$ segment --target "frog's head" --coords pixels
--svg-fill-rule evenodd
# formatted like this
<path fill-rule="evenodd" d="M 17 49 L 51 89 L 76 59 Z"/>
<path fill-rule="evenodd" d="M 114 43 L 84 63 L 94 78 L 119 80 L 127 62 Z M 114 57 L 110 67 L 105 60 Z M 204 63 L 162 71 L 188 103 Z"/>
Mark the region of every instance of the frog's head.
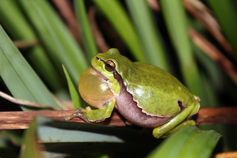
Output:
<path fill-rule="evenodd" d="M 93 68 L 107 78 L 111 87 L 112 91 L 117 94 L 120 92 L 120 86 L 118 81 L 115 77 L 115 75 L 116 73 L 120 75 L 121 77 L 124 76 L 125 73 L 128 73 L 132 63 L 129 59 L 123 56 L 119 53 L 118 49 L 113 48 L 111 49 L 110 49 L 106 52 L 97 54 L 91 61 L 91 64 Z"/>

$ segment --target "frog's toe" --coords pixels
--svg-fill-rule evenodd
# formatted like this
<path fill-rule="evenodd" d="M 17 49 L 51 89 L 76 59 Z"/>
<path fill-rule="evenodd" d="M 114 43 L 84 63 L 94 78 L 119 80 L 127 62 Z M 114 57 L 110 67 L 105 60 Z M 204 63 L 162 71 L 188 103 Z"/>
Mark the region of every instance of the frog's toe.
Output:
<path fill-rule="evenodd" d="M 76 116 L 74 117 L 78 117 L 82 120 L 87 123 L 96 123 L 104 121 L 105 120 L 94 120 L 90 119 L 87 117 L 87 113 L 91 113 L 89 112 L 93 110 L 89 109 L 85 108 L 87 109 L 80 109 L 73 114 L 74 115 Z"/>
<path fill-rule="evenodd" d="M 157 127 L 153 129 L 153 133 L 152 133 L 155 138 L 161 138 L 162 137 L 164 133 L 160 131 L 163 129 L 159 127 Z"/>
<path fill-rule="evenodd" d="M 65 120 L 72 120 L 73 118 L 77 118 L 78 117 L 85 121 L 86 119 L 84 116 L 84 112 L 83 111 L 85 110 L 82 109 L 80 109 L 78 110 L 72 114 L 68 116 L 65 117 Z"/>

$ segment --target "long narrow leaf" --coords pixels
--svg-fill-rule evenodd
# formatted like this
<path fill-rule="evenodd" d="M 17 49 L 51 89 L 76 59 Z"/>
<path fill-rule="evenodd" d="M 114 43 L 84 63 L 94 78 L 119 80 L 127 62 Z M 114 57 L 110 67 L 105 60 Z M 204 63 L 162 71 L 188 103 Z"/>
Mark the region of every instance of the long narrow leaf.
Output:
<path fill-rule="evenodd" d="M 124 141 L 119 138 L 118 137 L 104 134 L 86 131 L 74 130 L 61 129 L 50 127 L 45 126 L 41 126 L 39 129 L 39 133 L 42 141 L 44 141 L 44 143 L 49 143 L 58 142 L 56 143 L 65 142 L 105 142 L 103 143 L 108 142 L 121 143 Z M 48 134 L 43 134 L 46 133 Z"/>
<path fill-rule="evenodd" d="M 61 153 L 65 153 L 73 157 L 101 157 L 98 155 L 116 155 L 116 157 L 136 157 L 140 158 L 144 157 L 151 148 L 150 144 L 154 144 L 153 142 L 145 141 L 139 141 L 140 139 L 137 139 L 138 141 L 130 142 L 123 142 L 123 140 L 115 135 L 111 134 L 106 134 L 100 133 L 87 131 L 75 130 L 57 128 L 53 128 L 42 126 L 39 131 L 42 137 L 40 137 L 43 142 L 45 147 L 47 151 L 52 152 Z M 103 130 L 103 127 L 97 130 L 99 131 Z M 121 131 L 117 131 L 118 134 Z M 127 134 L 132 134 L 131 132 Z"/>
<path fill-rule="evenodd" d="M 174 46 L 176 49 L 181 66 L 181 69 L 185 82 L 191 91 L 196 94 L 200 96 L 201 100 L 206 100 L 203 98 L 206 98 L 205 92 L 202 88 L 201 78 L 196 64 L 195 62 L 193 53 L 191 48 L 191 44 L 188 37 L 187 30 L 187 20 L 185 14 L 184 9 L 182 5 L 182 1 L 172 0 L 161 0 L 160 3 L 162 12 L 163 12 L 168 31 Z"/>
<path fill-rule="evenodd" d="M 74 81 L 77 82 L 79 78 L 79 74 L 87 67 L 87 64 L 84 56 L 81 50 L 66 28 L 53 9 L 46 0 L 22 0 L 21 3 L 28 16 L 39 34 L 41 39 L 43 43 L 49 51 L 52 58 L 56 59 L 57 63 L 60 68 L 63 63 L 68 69 Z"/>
<path fill-rule="evenodd" d="M 94 0 L 94 2 L 101 10 L 111 23 L 112 25 L 117 31 L 121 37 L 125 42 L 133 54 L 136 59 L 136 60 L 143 61 L 147 61 L 147 60 L 143 52 L 143 50 L 140 43 L 141 42 L 138 37 L 130 20 L 124 9 L 118 0 Z"/>
<path fill-rule="evenodd" d="M 15 46 L 11 41 L 1 26 L 0 27 L 0 75 L 10 91 L 15 97 L 36 102 L 42 103 L 56 108 L 58 107 L 55 101 L 52 96 L 48 90 L 26 61 L 19 51 L 17 50 Z"/>
<path fill-rule="evenodd" d="M 29 25 L 20 9 L 18 4 L 17 1 L 13 0 L 8 0 L 6 1 L 1 1 L 0 10 L 0 22 L 5 29 L 14 39 L 15 40 L 23 40 L 28 41 L 33 40 L 37 40 L 37 38 L 34 33 L 31 26 Z M 41 45 L 37 45 L 29 49 L 29 58 L 32 64 L 36 69 L 36 70 L 50 86 L 52 89 L 57 90 L 61 89 L 61 84 L 58 79 L 58 75 L 55 70 L 52 64 L 45 53 Z"/>
<path fill-rule="evenodd" d="M 73 104 L 73 105 L 75 108 L 79 108 L 83 107 L 81 103 L 83 101 L 81 101 L 78 93 L 76 89 L 73 84 L 73 83 L 69 75 L 69 74 L 64 66 L 63 67 L 64 73 L 66 77 L 69 90 L 70 94 Z"/>
<path fill-rule="evenodd" d="M 163 47 L 163 42 L 161 41 L 159 32 L 158 32 L 154 22 L 152 18 L 151 11 L 150 11 L 146 1 L 142 0 L 126 0 L 127 3 L 132 16 L 137 28 L 139 36 L 142 42 L 142 44 L 146 53 L 146 55 L 150 63 L 158 66 L 166 70 L 170 70 L 169 69 L 167 61 L 165 54 L 165 51 Z"/>
<path fill-rule="evenodd" d="M 37 136 L 37 123 L 34 119 L 30 125 L 29 129 L 27 129 L 24 135 L 24 139 L 21 150 L 20 158 L 43 158 L 43 154 L 41 153 L 40 144 L 38 143 Z"/>
<path fill-rule="evenodd" d="M 76 14 L 79 20 L 79 22 L 81 26 L 81 30 L 83 41 L 83 43 L 86 49 L 87 54 L 86 54 L 89 61 L 94 57 L 97 52 L 97 48 L 95 42 L 95 40 L 93 38 L 90 26 L 88 20 L 86 11 L 84 2 L 86 1 L 82 0 L 76 0 L 75 2 L 75 6 Z"/>
<path fill-rule="evenodd" d="M 218 22 L 219 22 L 224 33 L 230 42 L 235 51 L 235 55 L 237 58 L 237 44 L 236 46 L 237 40 L 237 34 L 236 29 L 237 23 L 236 19 L 237 15 L 236 8 L 234 4 L 234 1 L 228 0 L 217 0 L 219 1 L 211 0 L 207 0 L 208 3 L 213 10 L 215 15 L 217 18 Z"/>
<path fill-rule="evenodd" d="M 40 117 L 38 118 L 39 126 L 38 131 L 41 142 L 44 143 L 46 150 L 49 151 L 55 152 L 57 151 L 72 154 L 76 157 L 91 157 L 91 154 L 95 154 L 98 153 L 102 154 L 109 153 L 117 153 L 116 157 L 143 157 L 152 148 L 154 148 L 154 145 L 157 145 L 157 141 L 152 136 L 151 132 L 147 133 L 142 130 L 126 127 L 117 127 L 102 125 L 88 124 L 84 124 L 69 122 L 56 121 Z M 82 156 L 85 154 L 86 156 Z"/>
<path fill-rule="evenodd" d="M 210 59 L 200 50 L 195 46 L 193 46 L 194 50 L 195 50 L 195 54 L 204 67 L 205 68 L 205 72 L 208 72 L 206 73 L 202 73 L 201 75 L 202 77 L 203 87 L 206 92 L 205 94 L 207 95 L 207 101 L 206 99 L 207 104 L 204 106 L 218 106 L 218 101 L 217 97 L 216 92 L 221 84 L 222 78 L 221 72 L 220 71 L 215 63 Z"/>
<path fill-rule="evenodd" d="M 148 157 L 151 158 L 163 157 L 166 158 L 191 158 L 189 157 L 196 158 L 209 158 L 211 153 L 212 153 L 213 149 L 217 143 L 220 137 L 220 134 L 212 130 L 208 131 L 199 130 L 197 127 L 193 127 L 189 126 L 178 131 L 169 138 L 149 155 Z"/>
<path fill-rule="evenodd" d="M 39 123 L 39 129 L 38 129 L 40 140 L 41 138 L 42 142 L 48 143 L 63 142 L 104 142 L 123 143 L 128 141 L 131 142 L 137 142 L 141 141 L 150 140 L 150 139 L 154 140 L 151 134 L 152 133 L 148 134 L 141 133 L 141 131 L 135 129 L 122 127 L 116 127 L 103 125 L 74 123 L 72 122 L 67 122 L 57 121 L 42 117 L 36 118 Z M 141 135 L 145 136 L 138 140 L 137 137 L 143 136 Z M 49 132 L 45 132 L 46 128 Z M 63 133 L 68 133 L 66 134 L 61 134 Z"/>

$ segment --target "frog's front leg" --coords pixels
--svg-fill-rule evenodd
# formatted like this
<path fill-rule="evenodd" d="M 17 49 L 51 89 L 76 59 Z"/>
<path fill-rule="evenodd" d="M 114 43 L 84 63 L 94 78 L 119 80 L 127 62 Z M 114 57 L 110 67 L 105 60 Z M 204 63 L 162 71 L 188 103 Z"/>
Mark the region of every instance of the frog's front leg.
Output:
<path fill-rule="evenodd" d="M 75 117 L 78 117 L 87 122 L 101 122 L 110 117 L 112 113 L 115 106 L 115 99 L 112 99 L 112 100 L 103 106 L 103 108 L 95 109 L 86 108 L 84 109 L 80 109 L 70 116 L 68 119 L 71 119 Z"/>
<path fill-rule="evenodd" d="M 167 123 L 161 126 L 157 127 L 153 129 L 153 135 L 155 138 L 159 138 L 167 134 L 169 134 L 175 131 L 181 127 L 188 125 L 195 125 L 195 121 L 191 120 L 189 120 L 183 121 L 186 119 L 190 116 L 194 114 L 194 110 L 195 112 L 197 108 L 197 105 L 192 105 L 188 107 L 183 109 L 180 113 L 173 118 Z"/>

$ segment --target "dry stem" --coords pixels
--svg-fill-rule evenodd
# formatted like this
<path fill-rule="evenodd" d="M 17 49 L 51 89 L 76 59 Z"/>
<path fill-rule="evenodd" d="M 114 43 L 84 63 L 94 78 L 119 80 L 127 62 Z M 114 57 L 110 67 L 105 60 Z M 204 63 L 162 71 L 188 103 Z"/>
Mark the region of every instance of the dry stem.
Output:
<path fill-rule="evenodd" d="M 75 38 L 78 42 L 79 43 L 81 44 L 80 31 L 80 27 L 78 23 L 77 22 L 76 17 L 71 6 L 70 5 L 70 1 L 58 0 L 53 0 L 53 2 L 58 9 L 60 14 L 61 14 L 61 15 L 65 20 L 68 25 L 69 29 L 71 33 Z"/>
<path fill-rule="evenodd" d="M 218 49 L 203 36 L 195 30 L 193 28 L 189 28 L 189 34 L 191 37 L 193 41 L 199 48 L 203 50 L 203 52 L 207 55 L 221 67 L 234 82 L 236 85 L 237 83 L 237 72 L 234 66 L 229 59 L 224 56 Z"/>
<path fill-rule="evenodd" d="M 24 129 L 28 127 L 28 125 L 35 116 L 43 116 L 48 117 L 52 119 L 58 120 L 65 121 L 65 117 L 69 116 L 75 112 L 75 110 L 42 110 L 40 111 L 28 111 L 6 112 L 0 112 L 0 130 L 13 129 Z M 237 107 L 223 107 L 219 108 L 202 108 L 199 112 L 197 118 L 197 123 L 200 124 L 237 124 Z M 110 120 L 105 123 L 109 125 L 120 126 L 127 126 L 118 114 L 114 113 Z M 70 120 L 70 122 L 74 122 L 85 123 L 85 122 L 78 118 L 73 118 L 75 119 Z"/>

